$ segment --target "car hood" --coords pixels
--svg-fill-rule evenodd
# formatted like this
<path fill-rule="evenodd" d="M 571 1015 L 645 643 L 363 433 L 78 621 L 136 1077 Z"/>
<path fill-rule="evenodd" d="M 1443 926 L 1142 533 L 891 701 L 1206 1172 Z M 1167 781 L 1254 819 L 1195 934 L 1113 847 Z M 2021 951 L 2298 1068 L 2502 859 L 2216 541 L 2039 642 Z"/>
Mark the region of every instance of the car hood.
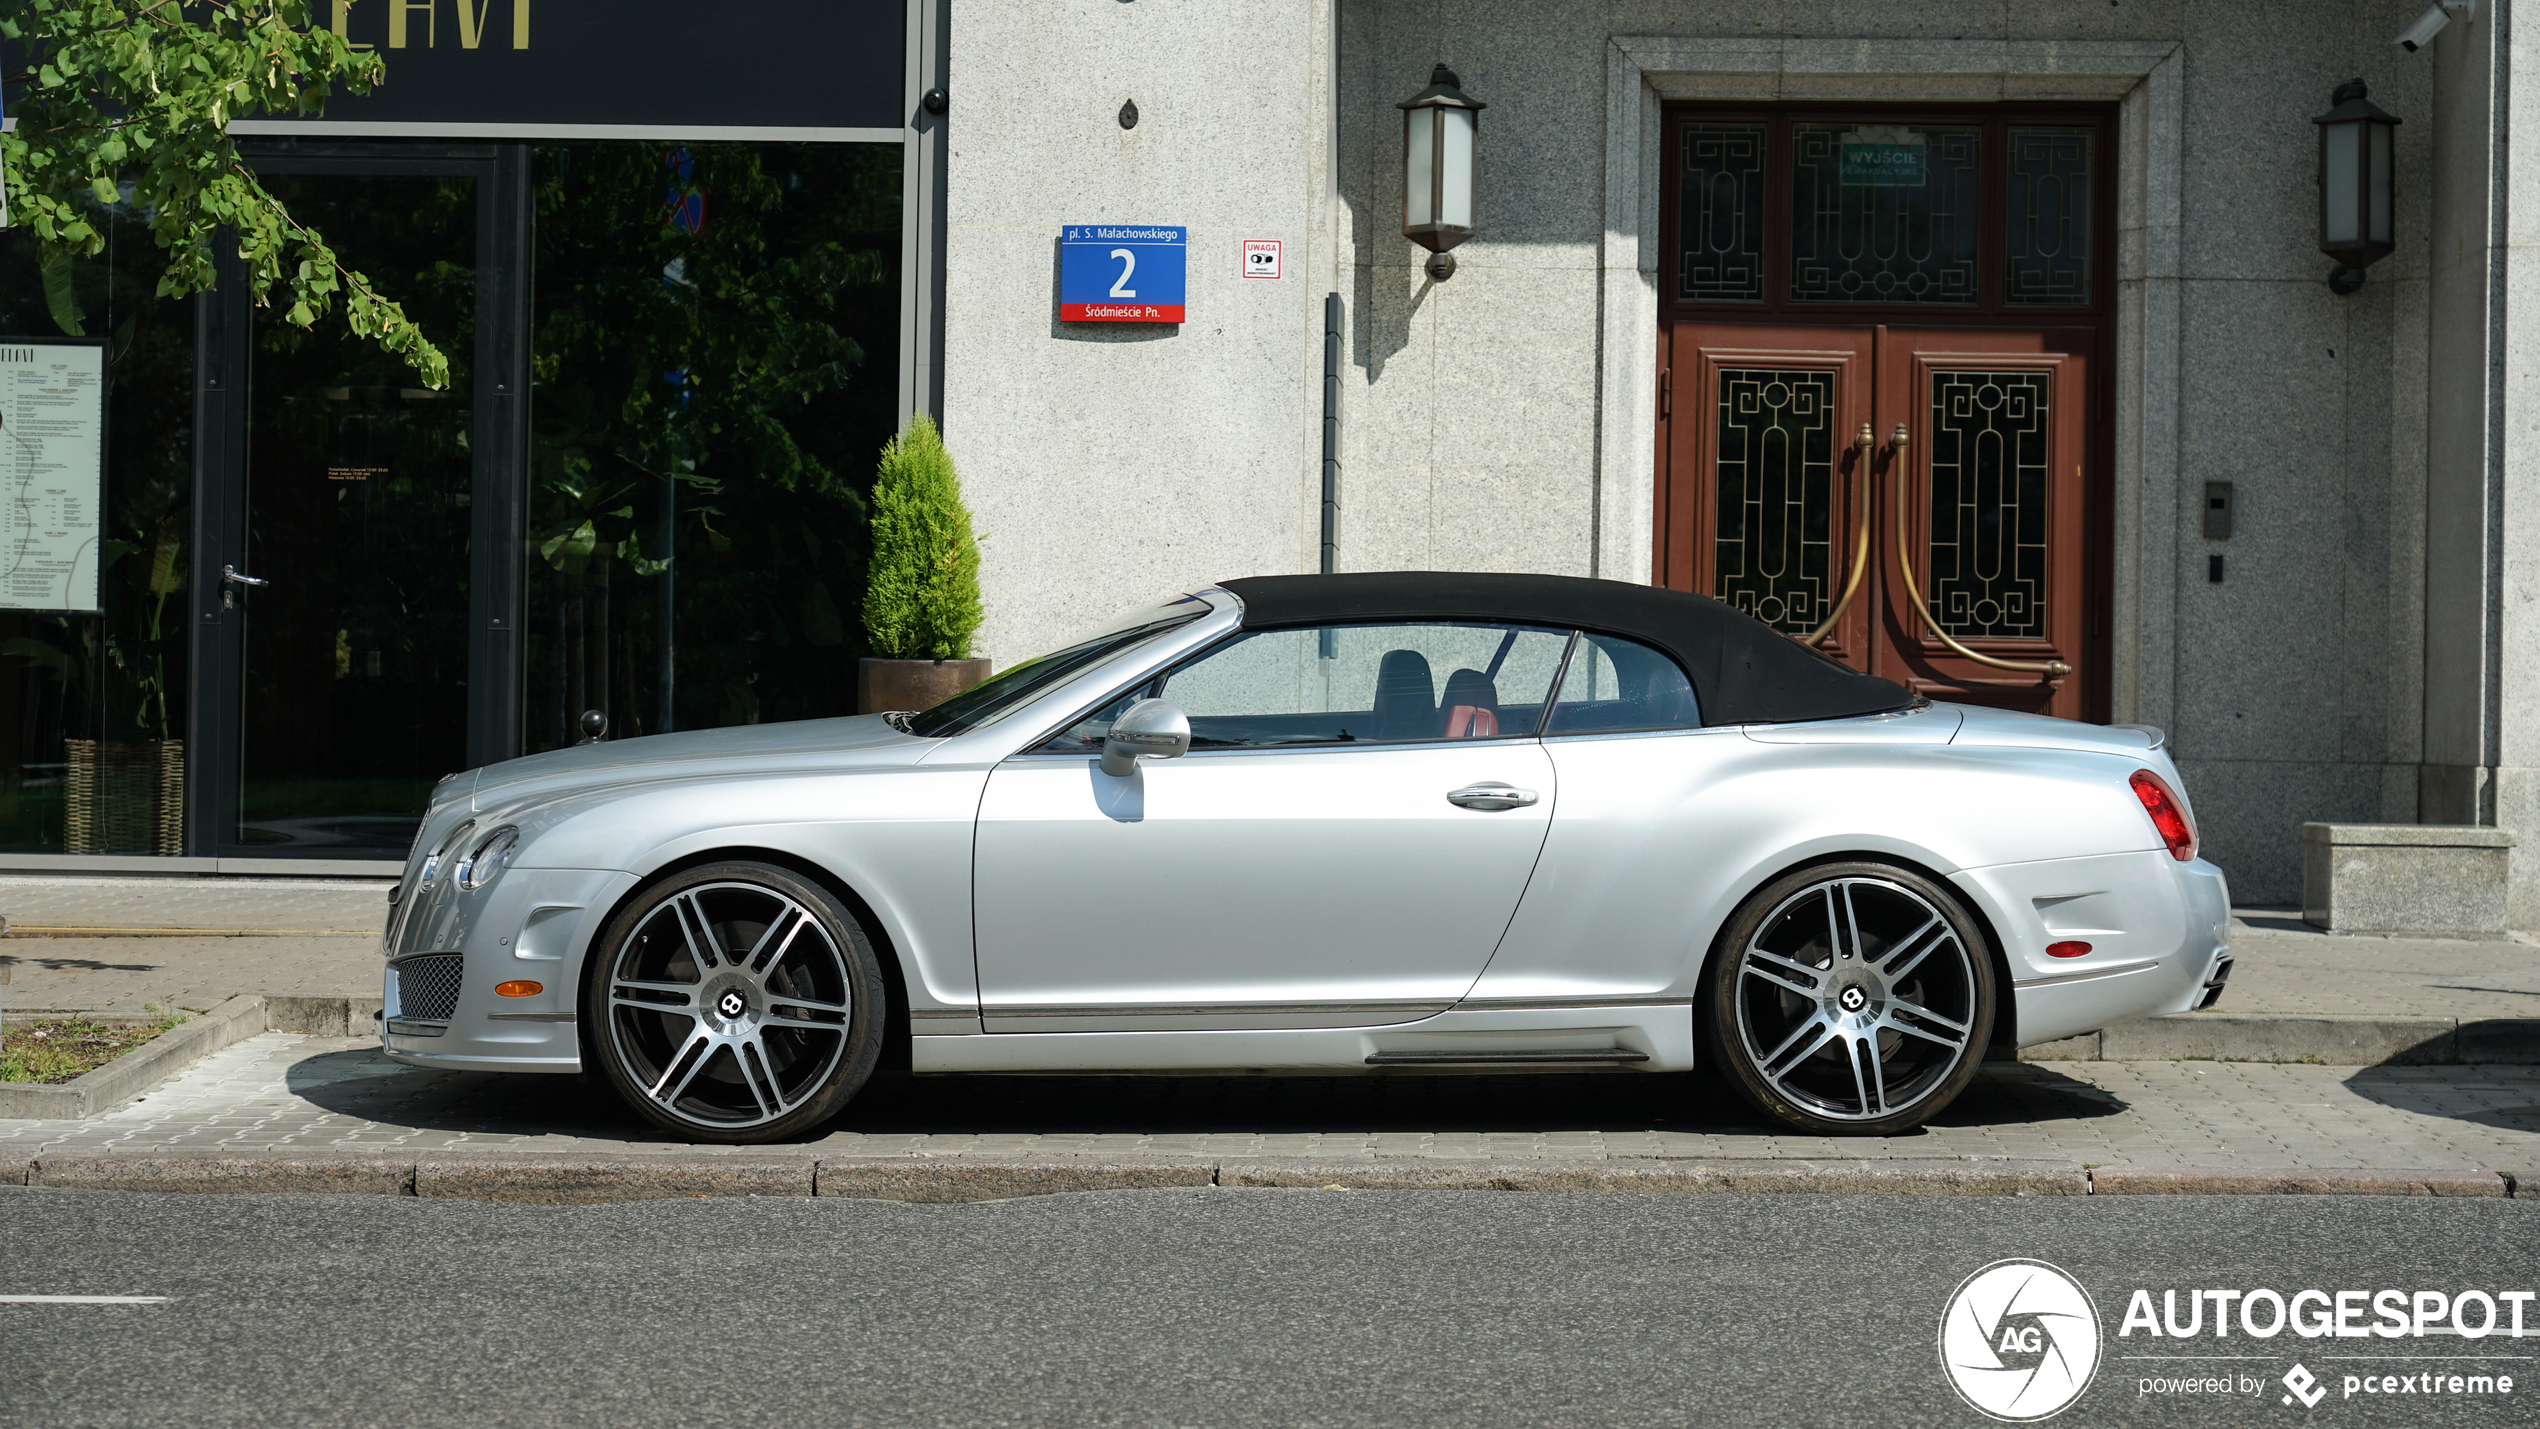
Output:
<path fill-rule="evenodd" d="M 479 770 L 469 803 L 472 813 L 513 808 L 595 788 L 677 779 L 786 770 L 831 771 L 870 766 L 898 767 L 914 763 L 940 742 L 897 731 L 878 714 L 682 732 L 574 746 L 494 764 Z"/>

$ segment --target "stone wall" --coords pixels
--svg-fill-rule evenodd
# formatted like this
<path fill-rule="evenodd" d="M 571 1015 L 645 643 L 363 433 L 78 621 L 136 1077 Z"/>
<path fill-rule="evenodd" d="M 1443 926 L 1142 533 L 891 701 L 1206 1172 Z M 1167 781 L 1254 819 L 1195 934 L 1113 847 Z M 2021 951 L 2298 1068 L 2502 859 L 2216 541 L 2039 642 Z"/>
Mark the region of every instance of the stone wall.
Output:
<path fill-rule="evenodd" d="M 1158 590 L 1244 572 L 1312 569 L 1316 552 L 1321 297 L 1336 289 L 1347 303 L 1340 568 L 1500 569 L 1647 578 L 1653 354 L 1629 319 L 1655 313 L 1649 254 L 1629 230 L 1651 173 L 1609 173 L 1610 129 L 1640 98 L 1616 92 L 1618 39 L 1841 41 L 1852 48 L 1861 98 L 1965 97 L 1915 72 L 1941 50 L 2143 40 L 2176 49 L 2170 118 L 2130 105 L 2125 143 L 2173 146 L 2170 191 L 2136 194 L 2129 315 L 2158 357 L 2120 375 L 2121 401 L 2168 424 L 2122 496 L 2118 715 L 2169 726 L 2212 850 L 2243 901 L 2288 904 L 2300 895 L 2300 823 L 2415 819 L 2423 749 L 2429 212 L 2437 128 L 2434 56 L 2392 46 L 2418 0 L 1936 0 L 1904 7 L 1857 0 L 1269 0 L 1234 21 L 1199 0 L 1065 0 L 1011 7 L 956 1 L 953 22 L 946 424 L 980 515 L 991 613 L 985 652 L 1009 662 Z M 2398 251 L 2349 299 L 2329 293 L 2316 235 L 2316 115 L 2338 81 L 2357 75 L 2400 117 Z M 1063 329 L 1051 302 L 1058 225 L 1101 218 L 1193 226 L 1192 320 L 1180 330 Z M 1481 228 L 1442 285 L 1399 232 L 1400 101 L 1442 60 L 1483 100 Z M 2235 482 L 2240 516 L 2230 543 L 2208 548 L 2193 495 L 2207 479 Z M 1235 244 L 1247 237 L 1287 238 L 1290 278 L 1272 285 L 1235 279 Z M 1133 96 L 1144 118 L 1124 133 L 1113 116 Z M 2206 555 L 2226 554 L 2228 580 L 2208 584 Z"/>
<path fill-rule="evenodd" d="M 1329 281 L 1311 276 L 1328 167 L 1328 10 L 1315 0 L 1252 0 L 1234 23 L 1225 7 L 1193 0 L 1046 0 L 1046 4 L 956 3 L 951 17 L 946 250 L 944 423 L 980 532 L 987 613 L 979 650 L 1004 664 L 1045 650 L 1127 606 L 1237 575 L 1304 570 L 1317 534 L 1322 299 Z M 1058 323 L 1055 301 L 1058 235 L 1064 223 L 1127 222 L 1188 227 L 1188 322 L 1174 325 Z M 1241 242 L 1281 239 L 1292 271 L 1277 282 L 1238 277 Z M 1118 123 L 1126 101 L 1139 110 L 1134 129 Z"/>

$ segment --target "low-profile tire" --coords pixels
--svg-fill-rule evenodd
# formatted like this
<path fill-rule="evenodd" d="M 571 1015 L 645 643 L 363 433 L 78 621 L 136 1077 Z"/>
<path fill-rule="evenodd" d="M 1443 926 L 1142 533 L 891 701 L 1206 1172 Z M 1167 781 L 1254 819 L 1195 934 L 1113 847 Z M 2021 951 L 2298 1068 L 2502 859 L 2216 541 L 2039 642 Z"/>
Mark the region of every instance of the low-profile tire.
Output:
<path fill-rule="evenodd" d="M 1924 875 L 1882 862 L 1847 862 L 1800 869 L 1763 887 L 1742 904 L 1724 929 L 1702 1003 L 1709 1041 L 1723 1075 L 1754 1107 L 1783 1124 L 1820 1135 L 1892 1135 L 1918 1127 L 1959 1096 L 1979 1068 L 1994 1015 L 1996 979 L 1986 943 L 1975 920 L 1954 892 Z"/>
<path fill-rule="evenodd" d="M 784 867 L 735 860 L 687 869 L 644 890 L 615 917 L 595 944 L 584 980 L 582 1020 L 587 1056 L 634 1110 L 658 1125 L 697 1141 L 743 1144 L 785 1140 L 818 1126 L 838 1113 L 867 1080 L 877 1063 L 887 1019 L 885 987 L 870 939 L 854 915 L 827 890 Z"/>

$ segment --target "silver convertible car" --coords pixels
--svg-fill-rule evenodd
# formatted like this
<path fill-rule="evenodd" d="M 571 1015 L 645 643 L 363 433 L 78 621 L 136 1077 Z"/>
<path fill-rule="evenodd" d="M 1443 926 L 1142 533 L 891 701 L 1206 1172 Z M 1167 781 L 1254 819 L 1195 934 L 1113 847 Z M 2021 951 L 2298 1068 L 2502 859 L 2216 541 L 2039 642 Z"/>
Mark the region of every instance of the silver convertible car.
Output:
<path fill-rule="evenodd" d="M 2122 1019 L 2210 1006 L 2229 975 L 2225 878 L 2198 855 L 2194 816 L 2160 734 L 1935 703 L 1831 661 L 1709 598 L 1622 583 L 1543 576 L 1398 573 L 1239 579 L 1137 611 L 928 710 L 648 737 L 560 750 L 452 776 L 436 790 L 385 931 L 385 1051 L 397 1061 L 451 1069 L 602 1074 L 646 1118 L 699 1141 L 791 1138 L 836 1115 L 886 1058 L 919 1074 L 1681 1072 L 1705 1064 L 1767 1116 L 1810 1133 L 1896 1134 L 1933 1117 L 1967 1085 L 1988 1051 L 2057 1040 Z"/>

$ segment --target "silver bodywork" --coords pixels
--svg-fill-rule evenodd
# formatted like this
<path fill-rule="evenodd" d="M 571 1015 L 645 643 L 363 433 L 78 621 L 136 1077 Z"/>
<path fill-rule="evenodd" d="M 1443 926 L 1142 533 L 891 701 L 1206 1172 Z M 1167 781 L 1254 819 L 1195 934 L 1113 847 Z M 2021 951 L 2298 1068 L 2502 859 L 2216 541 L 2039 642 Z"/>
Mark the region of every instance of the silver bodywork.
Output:
<path fill-rule="evenodd" d="M 2172 857 L 2126 782 L 2140 768 L 2184 789 L 2156 734 L 1954 706 L 1812 723 L 1345 748 L 1199 750 L 1111 777 L 1089 757 L 1021 753 L 1078 715 L 1238 628 L 1233 595 L 1203 591 L 1208 613 L 1076 674 L 1003 718 L 949 739 L 902 734 L 880 715 L 650 737 L 555 751 L 452 777 L 435 794 L 388 923 L 388 1055 L 449 1069 L 580 1071 L 578 1012 L 586 955 L 617 907 L 658 872 L 708 856 L 772 857 L 819 873 L 853 904 L 905 985 L 915 1070 L 924 1073 L 1078 1070 L 1363 1072 L 1445 1062 L 1467 1069 L 1561 1061 L 1635 1071 L 1681 1071 L 1694 1063 L 1692 1004 L 1720 926 L 1749 893 L 1798 864 L 1845 854 L 1904 860 L 1953 885 L 1986 924 L 2007 974 L 2011 1040 L 2027 1046 L 2202 1002 L 2227 965 L 2225 878 L 2212 864 Z M 405 1007 L 397 969 L 454 953 L 462 959 L 456 1006 Z M 519 830 L 505 867 L 462 874 L 452 862 L 499 828 Z M 2086 957 L 2050 958 L 2049 943 L 2088 941 Z M 536 981 L 535 996 L 496 997 L 497 983 Z"/>

